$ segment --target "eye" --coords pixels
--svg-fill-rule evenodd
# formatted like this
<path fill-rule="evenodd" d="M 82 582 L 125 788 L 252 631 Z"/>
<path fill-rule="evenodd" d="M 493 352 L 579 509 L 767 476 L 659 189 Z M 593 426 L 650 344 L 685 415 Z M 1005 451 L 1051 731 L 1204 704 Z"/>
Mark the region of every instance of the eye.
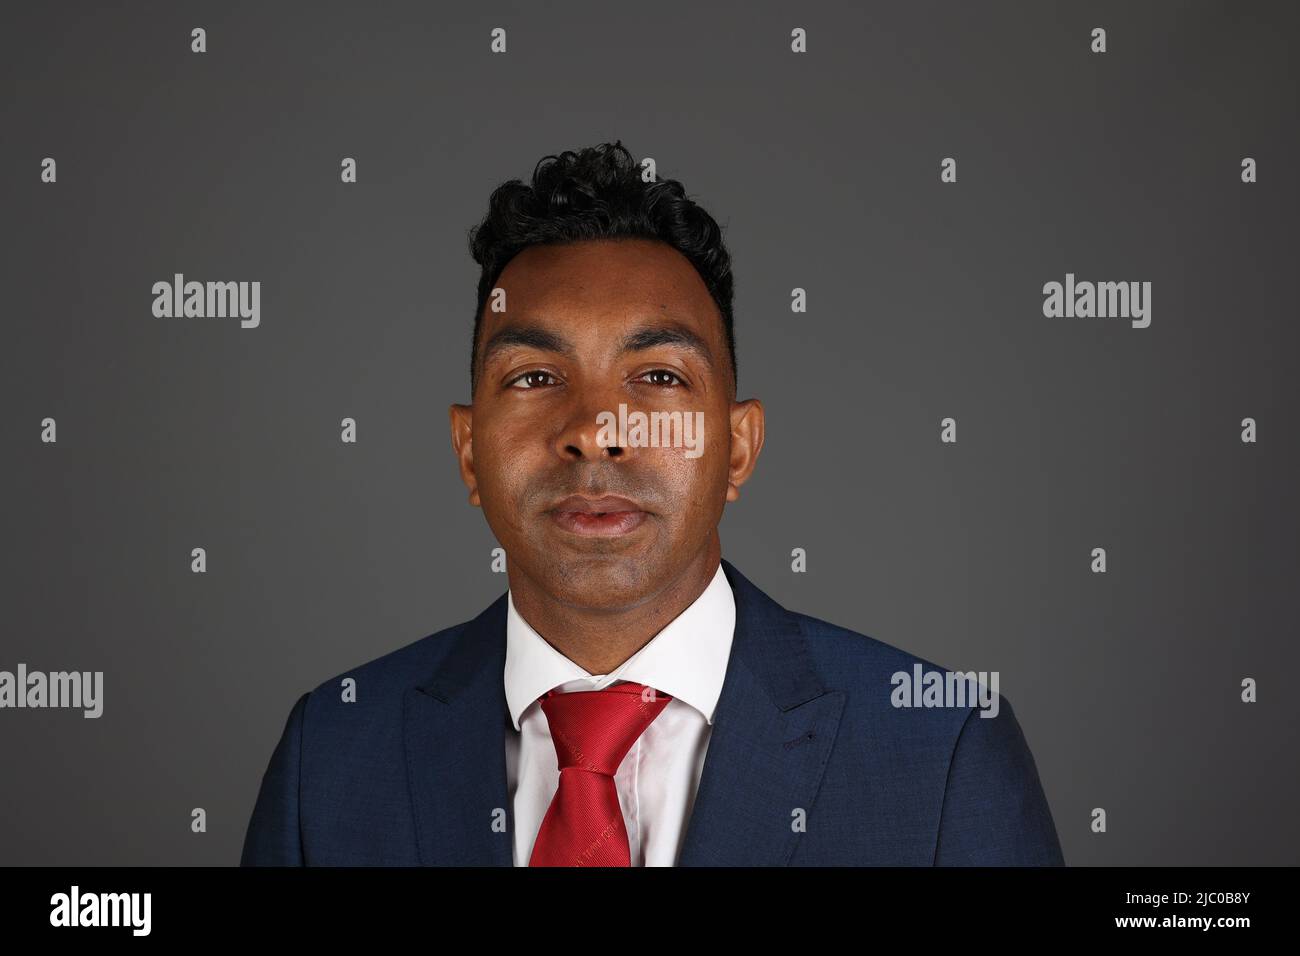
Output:
<path fill-rule="evenodd" d="M 655 369 L 647 372 L 641 378 L 648 376 L 659 375 L 665 375 L 675 380 L 678 384 L 685 385 L 685 382 L 676 373 L 666 369 Z M 650 383 L 663 387 L 672 387 L 670 383 L 664 382 L 654 382 Z"/>
<path fill-rule="evenodd" d="M 506 384 L 510 387 L 516 387 L 516 383 L 523 381 L 529 380 L 531 376 L 543 376 L 553 378 L 555 377 L 550 373 L 543 370 L 530 370 L 516 377 Z M 530 384 L 519 390 L 531 389 L 538 386 Z"/>

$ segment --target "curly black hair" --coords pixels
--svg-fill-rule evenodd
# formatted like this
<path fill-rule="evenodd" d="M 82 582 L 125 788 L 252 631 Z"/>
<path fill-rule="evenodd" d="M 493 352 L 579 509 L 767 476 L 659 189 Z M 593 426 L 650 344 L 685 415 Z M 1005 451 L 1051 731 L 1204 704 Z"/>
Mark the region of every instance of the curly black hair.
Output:
<path fill-rule="evenodd" d="M 481 266 L 471 352 L 471 395 L 476 387 L 479 333 L 484 307 L 503 269 L 514 256 L 528 246 L 610 238 L 646 238 L 664 241 L 684 255 L 694 265 L 720 311 L 731 365 L 733 398 L 737 372 L 732 313 L 733 285 L 730 255 L 724 244 L 720 227 L 710 214 L 686 196 L 682 183 L 674 179 L 643 182 L 639 164 L 619 141 L 543 157 L 534 168 L 531 185 L 517 179 L 502 183 L 492 192 L 486 217 L 468 233 L 472 259 Z"/>

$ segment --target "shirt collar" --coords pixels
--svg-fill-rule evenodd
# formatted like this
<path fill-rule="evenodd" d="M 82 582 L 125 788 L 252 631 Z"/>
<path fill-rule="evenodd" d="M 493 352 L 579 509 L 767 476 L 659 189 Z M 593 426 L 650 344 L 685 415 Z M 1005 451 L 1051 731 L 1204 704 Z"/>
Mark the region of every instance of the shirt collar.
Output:
<path fill-rule="evenodd" d="M 711 725 L 732 645 L 736 615 L 734 595 L 720 563 L 711 581 L 699 597 L 618 668 L 607 675 L 592 675 L 546 642 L 518 612 L 508 590 L 507 641 L 504 675 L 506 696 L 514 728 L 519 731 L 522 712 L 546 692 L 566 682 L 586 678 L 595 690 L 617 681 L 633 681 L 650 686 L 697 709 Z"/>

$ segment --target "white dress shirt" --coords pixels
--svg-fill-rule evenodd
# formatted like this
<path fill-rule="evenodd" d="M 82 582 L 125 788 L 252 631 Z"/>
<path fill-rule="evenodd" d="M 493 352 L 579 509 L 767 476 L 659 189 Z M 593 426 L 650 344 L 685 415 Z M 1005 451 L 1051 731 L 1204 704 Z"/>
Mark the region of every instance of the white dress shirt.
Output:
<path fill-rule="evenodd" d="M 592 675 L 546 642 L 518 613 L 509 594 L 504 687 L 514 729 L 506 732 L 507 782 L 514 815 L 513 865 L 527 867 L 542 820 L 560 783 L 557 755 L 539 699 L 550 689 L 566 692 L 588 691 L 627 681 L 643 683 L 672 698 L 624 757 L 614 779 L 628 834 L 631 866 L 674 866 L 694 803 L 734 635 L 736 603 L 720 563 L 712 580 L 697 599 L 611 674 Z"/>

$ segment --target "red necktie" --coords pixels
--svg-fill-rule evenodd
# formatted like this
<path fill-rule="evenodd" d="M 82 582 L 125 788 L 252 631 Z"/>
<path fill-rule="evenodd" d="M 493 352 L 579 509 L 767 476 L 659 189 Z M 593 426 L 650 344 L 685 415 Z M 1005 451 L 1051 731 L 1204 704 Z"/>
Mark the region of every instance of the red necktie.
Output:
<path fill-rule="evenodd" d="M 558 788 L 542 821 L 528 866 L 630 866 L 629 840 L 613 776 L 632 745 L 672 699 L 640 683 L 628 682 L 598 690 L 561 693 L 551 690 L 540 699 L 556 750 L 560 776 Z"/>

